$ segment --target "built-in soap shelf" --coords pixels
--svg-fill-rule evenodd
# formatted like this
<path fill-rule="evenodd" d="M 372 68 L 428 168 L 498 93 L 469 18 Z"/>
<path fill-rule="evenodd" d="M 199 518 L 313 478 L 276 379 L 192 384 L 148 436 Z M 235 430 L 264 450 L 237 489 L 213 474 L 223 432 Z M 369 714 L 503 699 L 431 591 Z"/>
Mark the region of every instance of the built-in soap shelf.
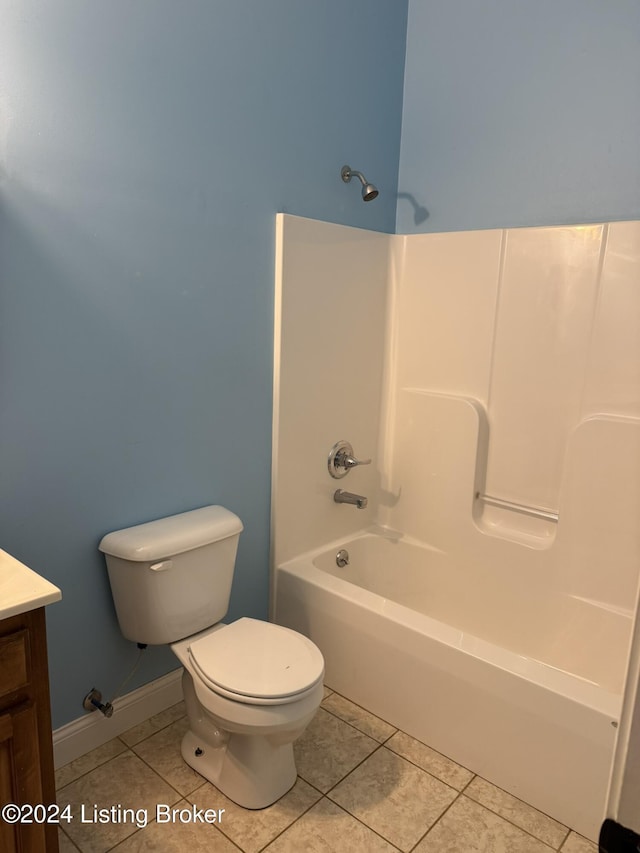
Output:
<path fill-rule="evenodd" d="M 389 514 L 389 524 L 445 550 L 457 547 L 483 547 L 478 540 L 473 546 L 474 533 L 544 551 L 558 544 L 570 565 L 575 560 L 582 565 L 609 562 L 607 551 L 626 542 L 625 552 L 637 553 L 637 518 L 640 511 L 640 483 L 636 473 L 640 464 L 640 419 L 599 413 L 581 420 L 567 435 L 556 504 L 544 506 L 490 486 L 486 477 L 490 426 L 483 402 L 470 397 L 412 387 L 401 388 L 396 400 L 396 431 L 403 439 L 395 446 L 392 491 L 401 496 Z"/>
<path fill-rule="evenodd" d="M 559 513 L 551 509 L 532 506 L 513 501 L 492 496 L 476 491 L 474 495 L 472 516 L 476 525 L 482 533 L 522 544 L 532 548 L 543 549 L 550 547 L 554 542 L 558 527 Z"/>
<path fill-rule="evenodd" d="M 558 523 L 559 517 L 558 512 L 547 508 L 537 507 L 523 504 L 476 492 L 475 499 L 486 505 L 492 506 L 519 513 L 526 516 L 551 522 Z"/>
<path fill-rule="evenodd" d="M 495 536 L 499 536 L 536 548 L 547 548 L 553 543 L 560 513 L 551 509 L 528 505 L 482 493 L 478 491 L 475 494 L 474 518 L 483 531 Z"/>
<path fill-rule="evenodd" d="M 404 489 L 403 514 L 408 514 L 410 527 L 425 528 L 426 542 L 439 537 L 458 536 L 469 521 L 483 534 L 521 544 L 534 549 L 546 549 L 553 543 L 558 527 L 558 512 L 553 508 L 537 506 L 516 500 L 515 496 L 491 494 L 485 489 L 490 427 L 486 409 L 482 402 L 471 397 L 408 387 L 403 389 L 398 402 L 398 414 L 405 439 L 400 454 L 400 481 Z M 420 508 L 414 515 L 413 506 L 407 506 L 410 501 Z"/>
<path fill-rule="evenodd" d="M 474 500 L 473 515 L 476 526 L 482 533 L 514 542 L 536 549 L 545 549 L 553 545 L 558 527 L 558 513 L 548 512 L 548 516 L 533 513 L 538 509 L 514 502 L 495 499 L 495 504 L 476 496 Z"/>

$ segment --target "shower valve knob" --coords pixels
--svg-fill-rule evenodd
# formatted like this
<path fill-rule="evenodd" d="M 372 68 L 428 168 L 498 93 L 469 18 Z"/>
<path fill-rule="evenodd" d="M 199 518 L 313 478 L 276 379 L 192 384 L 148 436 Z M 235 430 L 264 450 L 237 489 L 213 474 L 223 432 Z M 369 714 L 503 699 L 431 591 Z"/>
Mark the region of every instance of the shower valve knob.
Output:
<path fill-rule="evenodd" d="M 337 467 L 344 467 L 348 469 L 362 465 L 366 465 L 371 464 L 372 459 L 360 460 L 356 459 L 350 455 L 347 455 L 345 450 L 345 452 L 337 455 L 336 462 Z"/>
<path fill-rule="evenodd" d="M 336 479 L 342 478 L 354 467 L 371 464 L 372 459 L 358 460 L 353 454 L 353 449 L 351 444 L 347 441 L 341 440 L 334 445 L 331 450 L 328 459 L 328 469 L 331 476 Z"/>

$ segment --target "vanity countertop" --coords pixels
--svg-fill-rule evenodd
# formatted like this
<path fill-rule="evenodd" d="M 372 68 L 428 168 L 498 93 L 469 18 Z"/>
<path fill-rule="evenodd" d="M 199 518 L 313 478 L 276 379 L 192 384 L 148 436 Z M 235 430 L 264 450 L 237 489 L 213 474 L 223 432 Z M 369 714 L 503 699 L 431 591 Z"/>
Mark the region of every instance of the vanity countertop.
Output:
<path fill-rule="evenodd" d="M 62 597 L 61 590 L 4 551 L 0 549 L 0 619 L 6 618 L 26 612 L 60 600 Z"/>

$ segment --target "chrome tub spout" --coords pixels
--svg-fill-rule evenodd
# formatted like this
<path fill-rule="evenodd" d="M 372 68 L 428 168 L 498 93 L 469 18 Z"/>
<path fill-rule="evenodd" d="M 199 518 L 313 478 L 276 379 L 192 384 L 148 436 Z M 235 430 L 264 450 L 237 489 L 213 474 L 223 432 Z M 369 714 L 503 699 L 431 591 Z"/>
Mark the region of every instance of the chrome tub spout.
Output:
<path fill-rule="evenodd" d="M 340 489 L 337 489 L 334 494 L 334 501 L 337 503 L 341 503 L 353 505 L 359 509 L 363 509 L 367 507 L 368 501 L 367 497 L 356 494 Z"/>

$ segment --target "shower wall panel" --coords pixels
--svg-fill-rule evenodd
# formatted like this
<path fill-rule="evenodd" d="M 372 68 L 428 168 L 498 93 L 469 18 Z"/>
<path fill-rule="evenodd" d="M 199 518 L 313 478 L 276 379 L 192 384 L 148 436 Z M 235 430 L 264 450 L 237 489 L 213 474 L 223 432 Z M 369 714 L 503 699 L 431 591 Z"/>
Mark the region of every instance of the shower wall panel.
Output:
<path fill-rule="evenodd" d="M 636 521 L 640 511 L 640 222 L 394 237 L 396 280 L 393 287 L 390 364 L 385 401 L 387 495 L 380 508 L 380 521 L 466 557 L 473 555 L 477 566 L 505 560 L 517 572 L 530 565 L 530 579 L 630 613 L 635 606 L 640 548 Z M 524 506 L 546 507 L 560 513 L 557 524 L 486 504 L 476 494 L 486 494 Z M 470 471 L 468 454 L 458 442 L 469 400 L 478 406 L 478 438 L 474 438 L 475 470 Z"/>
<path fill-rule="evenodd" d="M 636 417 L 640 414 L 640 222 L 615 222 L 609 226 L 589 356 L 589 360 L 582 402 L 582 417 L 606 411 Z"/>
<path fill-rule="evenodd" d="M 489 403 L 491 430 L 486 486 L 489 493 L 521 504 L 557 508 L 567 434 L 579 419 L 597 290 L 603 225 L 572 228 L 527 228 L 506 230 L 503 262 L 495 327 Z"/>
<path fill-rule="evenodd" d="M 273 514 L 275 559 L 282 561 L 374 523 L 387 525 L 459 556 L 471 566 L 502 566 L 532 583 L 629 612 L 635 607 L 640 547 L 636 521 L 640 507 L 640 223 L 392 236 L 283 215 L 279 216 Z M 357 457 L 373 457 L 373 465 L 354 469 L 343 481 L 331 480 L 326 466 L 329 449 L 339 438 L 351 440 Z M 486 504 L 477 493 L 559 512 L 557 524 Z M 365 511 L 332 502 L 336 487 L 369 497 Z"/>
<path fill-rule="evenodd" d="M 497 297 L 502 231 L 480 231 L 474 232 L 393 237 L 395 250 L 401 259 L 396 287 L 394 321 L 398 337 L 396 382 L 399 386 L 422 388 L 443 393 L 454 393 L 472 396 L 486 403 L 489 383 L 495 309 Z"/>
<path fill-rule="evenodd" d="M 389 235 L 281 214 L 277 218 L 274 451 L 272 506 L 272 547 L 276 561 L 283 561 L 326 542 L 328 537 L 344 536 L 375 520 L 380 477 L 377 450 L 384 351 L 389 242 Z M 326 461 L 333 444 L 342 439 L 350 441 L 358 458 L 373 458 L 372 464 L 355 469 L 344 480 L 331 479 Z M 369 497 L 369 506 L 363 510 L 333 502 L 333 494 L 338 487 Z"/>

